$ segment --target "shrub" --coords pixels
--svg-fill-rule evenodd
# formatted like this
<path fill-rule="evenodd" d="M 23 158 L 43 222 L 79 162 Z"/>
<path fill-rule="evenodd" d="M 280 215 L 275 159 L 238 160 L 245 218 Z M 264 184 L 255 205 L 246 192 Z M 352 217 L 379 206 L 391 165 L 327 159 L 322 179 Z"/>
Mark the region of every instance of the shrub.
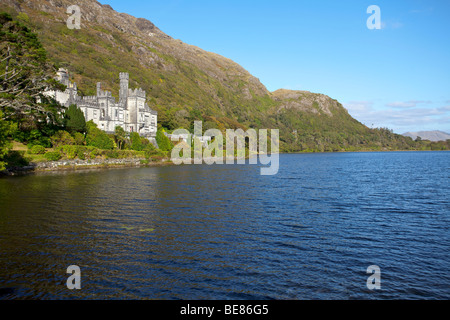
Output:
<path fill-rule="evenodd" d="M 65 145 L 73 145 L 75 144 L 75 140 L 67 131 L 63 131 L 61 130 L 51 137 L 51 141 L 54 147 L 59 147 Z"/>
<path fill-rule="evenodd" d="M 34 143 L 40 145 L 46 148 L 50 148 L 52 147 L 52 143 L 50 138 L 48 137 L 42 136 L 44 137 L 42 137 Z"/>
<path fill-rule="evenodd" d="M 79 146 L 77 146 L 77 157 L 81 160 L 85 160 L 86 158 L 86 151 L 85 147 Z"/>
<path fill-rule="evenodd" d="M 44 147 L 40 145 L 34 145 L 29 151 L 30 154 L 35 154 L 33 155 L 41 154 L 45 154 L 46 152 L 46 151 L 45 147 Z"/>
<path fill-rule="evenodd" d="M 98 129 L 94 122 L 92 120 L 87 123 L 87 127 L 86 144 L 88 146 L 92 146 L 97 148 L 106 150 L 110 150 L 114 149 L 115 144 L 113 140 L 104 132 L 102 130 Z"/>
<path fill-rule="evenodd" d="M 153 145 L 150 145 L 154 148 L 152 148 L 148 146 L 145 150 L 144 149 L 146 158 L 148 158 L 154 155 L 160 154 L 165 152 L 161 151 L 163 150 L 156 149 Z"/>
<path fill-rule="evenodd" d="M 39 130 L 35 129 L 30 131 L 24 130 L 15 130 L 12 135 L 12 138 L 16 141 L 18 141 L 29 145 L 30 150 L 32 146 L 37 145 L 41 145 L 45 147 L 45 148 L 49 148 L 53 146 L 52 145 L 50 138 L 46 135 L 48 133 L 45 133 Z"/>
<path fill-rule="evenodd" d="M 62 146 L 57 149 L 61 155 L 65 157 L 70 160 L 75 159 L 77 156 L 78 150 L 77 146 L 71 145 L 64 145 L 66 146 Z"/>
<path fill-rule="evenodd" d="M 131 149 L 137 151 L 141 151 L 143 150 L 145 146 L 143 142 L 143 140 L 137 132 L 132 132 L 130 136 L 131 144 Z"/>
<path fill-rule="evenodd" d="M 25 151 L 20 151 L 12 150 L 14 151 L 9 151 L 3 158 L 4 162 L 4 166 L 5 165 L 12 167 L 20 167 L 29 165 L 29 162 L 27 158 L 25 158 Z"/>
<path fill-rule="evenodd" d="M 44 157 L 49 161 L 57 161 L 61 159 L 61 154 L 58 152 L 49 152 L 45 153 Z"/>
<path fill-rule="evenodd" d="M 83 146 L 85 143 L 85 136 L 81 133 L 77 132 L 76 131 L 73 135 L 74 140 L 76 145 L 81 146 Z"/>
<path fill-rule="evenodd" d="M 154 148 L 153 150 L 149 149 L 146 149 L 145 152 L 145 157 L 150 160 L 153 161 L 160 161 L 165 158 L 167 158 L 168 151 L 164 151 Z"/>
<path fill-rule="evenodd" d="M 163 155 L 154 155 L 150 157 L 149 160 L 149 161 L 156 162 L 160 162 L 165 158 L 167 158 Z"/>

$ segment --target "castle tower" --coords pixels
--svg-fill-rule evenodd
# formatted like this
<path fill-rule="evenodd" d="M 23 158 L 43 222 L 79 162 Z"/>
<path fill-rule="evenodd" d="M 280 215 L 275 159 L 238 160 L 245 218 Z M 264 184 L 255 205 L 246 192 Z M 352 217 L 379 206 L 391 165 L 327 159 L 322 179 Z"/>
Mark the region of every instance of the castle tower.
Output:
<path fill-rule="evenodd" d="M 65 69 L 64 68 L 60 68 L 57 73 L 57 77 L 60 82 L 66 86 L 69 86 L 70 83 L 68 71 Z"/>
<path fill-rule="evenodd" d="M 119 74 L 120 82 L 119 100 L 119 104 L 124 107 L 126 108 L 127 106 L 128 91 L 129 85 L 129 74 L 127 73 L 121 73 Z"/>
<path fill-rule="evenodd" d="M 101 94 L 101 84 L 99 81 L 97 84 L 97 96 L 98 98 Z"/>

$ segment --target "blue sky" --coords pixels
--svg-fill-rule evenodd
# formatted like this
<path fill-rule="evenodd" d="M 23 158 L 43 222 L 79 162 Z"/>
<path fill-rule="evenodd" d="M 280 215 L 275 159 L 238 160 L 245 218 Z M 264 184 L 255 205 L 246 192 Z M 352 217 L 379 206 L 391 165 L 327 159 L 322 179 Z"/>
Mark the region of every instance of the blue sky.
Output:
<path fill-rule="evenodd" d="M 168 35 L 206 50 L 220 54 L 237 62 L 259 79 L 271 91 L 282 88 L 322 93 L 340 101 L 356 119 L 371 127 L 388 127 L 398 133 L 409 131 L 434 130 L 450 131 L 450 1 L 420 0 L 370 1 L 358 0 L 326 1 L 280 0 L 274 1 L 226 0 L 167 0 L 163 1 L 113 0 L 99 0 L 104 4 L 109 4 L 117 11 L 148 19 Z M 366 9 L 371 5 L 378 5 L 381 11 L 382 30 L 368 30 L 366 22 L 370 16 Z"/>

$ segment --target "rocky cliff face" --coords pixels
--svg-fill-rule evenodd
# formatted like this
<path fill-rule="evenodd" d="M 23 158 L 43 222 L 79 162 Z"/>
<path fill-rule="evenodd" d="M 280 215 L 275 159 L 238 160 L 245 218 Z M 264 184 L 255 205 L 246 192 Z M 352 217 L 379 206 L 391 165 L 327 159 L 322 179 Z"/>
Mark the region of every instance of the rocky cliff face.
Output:
<path fill-rule="evenodd" d="M 280 89 L 272 93 L 273 100 L 281 102 L 278 108 L 278 112 L 284 109 L 293 109 L 299 111 L 306 112 L 310 112 L 316 114 L 324 114 L 329 116 L 333 116 L 332 110 L 342 109 L 342 105 L 341 105 L 336 101 L 325 95 L 321 94 L 316 94 L 306 91 L 295 91 L 283 89 Z"/>

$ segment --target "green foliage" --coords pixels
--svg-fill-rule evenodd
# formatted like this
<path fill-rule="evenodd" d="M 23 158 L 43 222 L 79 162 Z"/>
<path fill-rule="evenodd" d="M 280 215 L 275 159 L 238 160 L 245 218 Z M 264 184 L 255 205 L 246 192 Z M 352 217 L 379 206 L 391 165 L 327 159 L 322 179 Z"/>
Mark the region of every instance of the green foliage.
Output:
<path fill-rule="evenodd" d="M 96 124 L 95 124 L 92 120 L 87 123 L 87 126 L 86 145 L 95 147 L 99 149 L 111 150 L 114 149 L 114 141 L 103 131 L 97 128 Z"/>
<path fill-rule="evenodd" d="M 41 154 L 45 154 L 46 152 L 46 151 L 45 147 L 44 147 L 40 145 L 34 145 L 29 151 L 30 154 L 35 154 L 33 155 Z"/>
<path fill-rule="evenodd" d="M 83 134 L 79 132 L 76 132 L 71 135 L 73 136 L 75 143 L 75 145 L 79 145 L 80 146 L 85 145 L 85 138 L 84 134 Z"/>
<path fill-rule="evenodd" d="M 44 157 L 49 161 L 57 161 L 61 159 L 62 157 L 60 153 L 55 151 L 51 151 L 53 152 L 48 152 L 44 154 Z"/>
<path fill-rule="evenodd" d="M 57 149 L 62 156 L 63 157 L 67 159 L 71 160 L 76 158 L 78 154 L 78 146 L 72 145 L 65 145 L 63 146 L 62 146 Z"/>
<path fill-rule="evenodd" d="M 141 137 L 138 133 L 134 132 L 130 134 L 131 145 L 131 149 L 137 151 L 155 151 L 156 149 L 150 142 L 147 138 Z"/>
<path fill-rule="evenodd" d="M 85 133 L 86 131 L 86 121 L 83 112 L 75 105 L 70 105 L 68 109 L 65 112 L 64 117 L 64 121 L 66 130 L 73 134 L 77 132 L 78 133 Z"/>
<path fill-rule="evenodd" d="M 173 149 L 173 145 L 169 138 L 165 135 L 163 130 L 158 130 L 156 136 L 156 140 L 160 150 L 169 152 Z"/>
<path fill-rule="evenodd" d="M 77 159 L 77 158 L 81 160 L 90 159 L 94 159 L 103 152 L 100 150 L 94 147 L 90 146 L 68 145 L 64 145 L 57 148 L 55 150 L 61 157 L 62 158 L 69 160 Z"/>
<path fill-rule="evenodd" d="M 8 121 L 3 120 L 3 115 L 0 109 L 0 171 L 4 170 L 5 168 L 6 163 L 7 162 L 3 161 L 5 156 L 7 155 L 10 149 L 11 145 L 9 141 L 9 137 L 16 131 L 16 125 Z"/>
<path fill-rule="evenodd" d="M 29 23 L 30 19 L 29 21 L 29 16 L 25 13 L 22 12 L 18 14 L 17 19 L 27 23 Z"/>
<path fill-rule="evenodd" d="M 60 108 L 42 94 L 48 88 L 55 88 L 60 86 L 52 78 L 56 70 L 52 64 L 47 61 L 47 53 L 36 35 L 25 25 L 22 22 L 28 23 L 30 19 L 25 13 L 19 13 L 17 17 L 19 21 L 14 21 L 10 14 L 0 12 L 0 107 L 4 114 L 9 119 L 14 119 L 19 125 L 19 129 L 32 125 L 37 122 L 53 122 L 58 120 L 58 112 Z"/>
<path fill-rule="evenodd" d="M 11 150 L 4 156 L 3 160 L 7 167 L 21 167 L 29 165 L 29 162 L 25 156 L 25 151 Z"/>
<path fill-rule="evenodd" d="M 51 137 L 52 146 L 57 147 L 65 145 L 75 145 L 75 139 L 66 131 L 61 130 L 57 132 L 56 133 L 56 134 Z"/>
<path fill-rule="evenodd" d="M 145 158 L 146 158 L 153 162 L 158 161 L 160 161 L 168 157 L 168 151 L 164 151 L 156 148 L 153 144 L 149 143 L 146 147 L 144 151 L 145 151 Z"/>
<path fill-rule="evenodd" d="M 131 149 L 136 151 L 140 151 L 144 150 L 145 146 L 142 141 L 141 137 L 140 137 L 139 133 L 135 132 L 132 132 L 130 135 L 131 145 Z"/>
<path fill-rule="evenodd" d="M 119 149 L 123 150 L 125 146 L 127 141 L 126 137 L 126 133 L 122 126 L 118 126 L 115 128 L 115 132 L 114 136 L 115 142 Z"/>
<path fill-rule="evenodd" d="M 27 144 L 31 147 L 34 145 L 40 145 L 46 148 L 50 148 L 52 145 L 51 138 L 48 136 L 54 134 L 54 130 L 49 127 L 42 126 L 40 129 L 24 130 L 16 130 L 13 135 L 12 138 L 17 141 Z"/>

